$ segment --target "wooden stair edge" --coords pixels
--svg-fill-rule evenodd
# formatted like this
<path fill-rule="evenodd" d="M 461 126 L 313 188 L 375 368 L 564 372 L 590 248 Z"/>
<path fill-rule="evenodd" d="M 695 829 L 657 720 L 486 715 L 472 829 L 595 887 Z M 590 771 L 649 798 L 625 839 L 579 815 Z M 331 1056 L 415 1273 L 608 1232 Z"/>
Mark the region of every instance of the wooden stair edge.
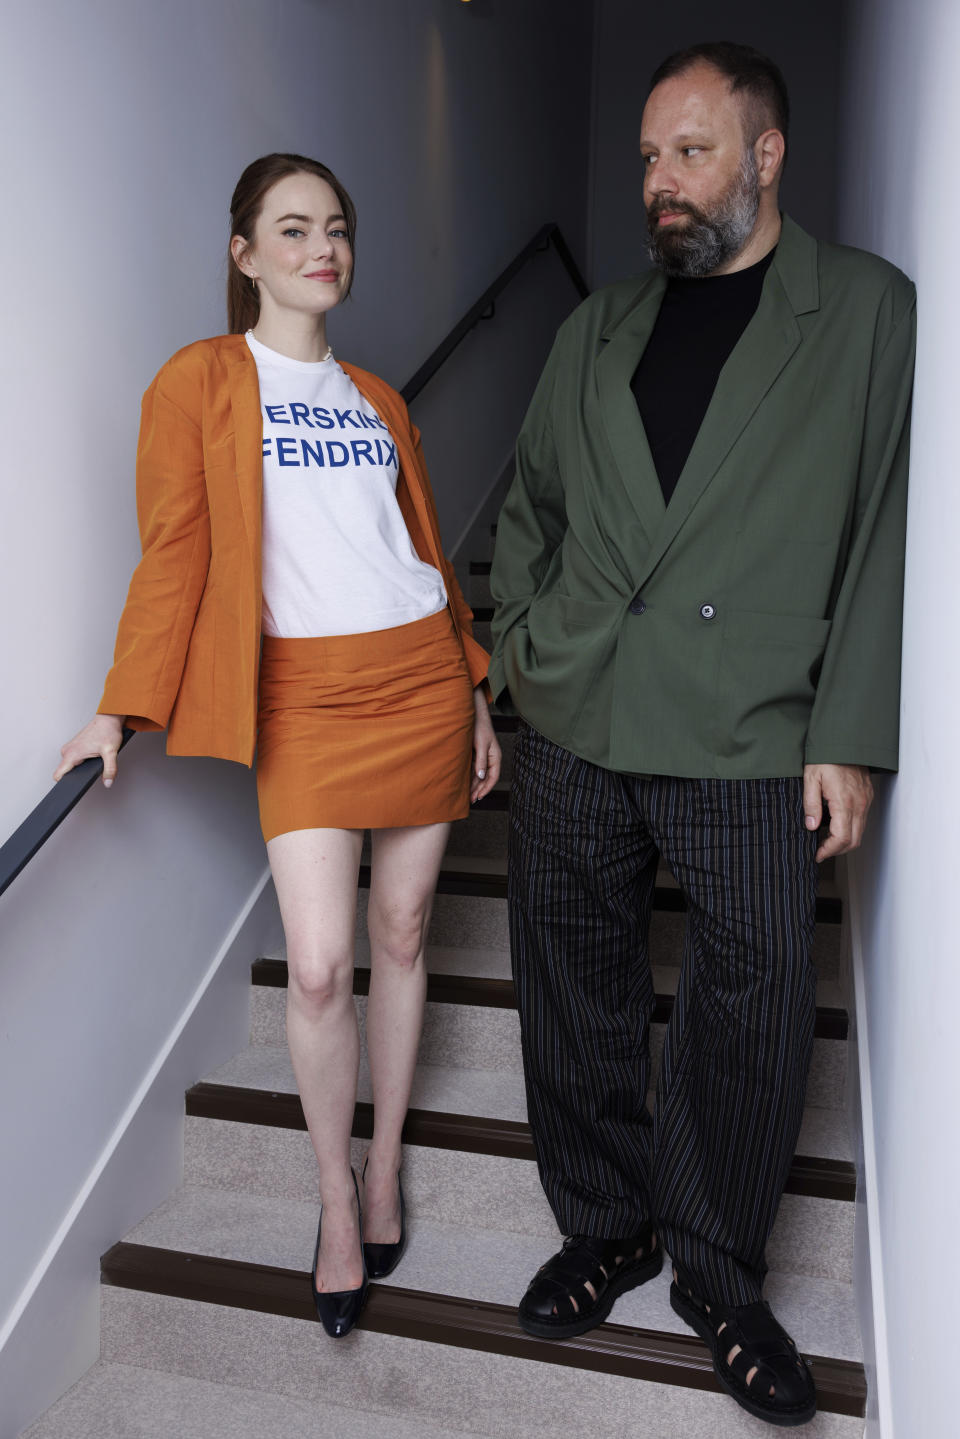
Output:
<path fill-rule="evenodd" d="M 688 1388 L 721 1392 L 705 1345 L 696 1336 L 604 1324 L 580 1337 L 564 1340 L 542 1340 L 524 1333 L 512 1307 L 373 1283 L 357 1329 Z M 307 1272 L 121 1242 L 102 1255 L 101 1283 L 110 1286 L 317 1322 Z M 863 1418 L 866 1404 L 866 1380 L 862 1364 L 827 1356 L 807 1356 L 817 1386 L 818 1406 L 823 1411 Z"/>
<path fill-rule="evenodd" d="M 413 1108 L 409 1109 L 402 1134 L 404 1144 L 534 1161 L 535 1152 L 528 1122 Z M 299 1096 L 294 1091 L 276 1091 L 202 1081 L 185 1091 L 186 1116 L 303 1131 L 306 1125 Z M 856 1170 L 852 1162 L 815 1156 L 794 1155 L 784 1192 L 852 1204 L 856 1193 Z M 363 1101 L 356 1103 L 352 1133 L 355 1138 L 371 1138 L 373 1130 L 373 1105 Z"/>
<path fill-rule="evenodd" d="M 506 899 L 507 883 L 506 873 L 469 868 L 456 868 L 454 864 L 444 864 L 440 869 L 435 893 L 460 895 L 470 897 Z M 686 913 L 686 902 L 680 888 L 656 884 L 652 904 L 654 910 L 661 913 Z M 842 922 L 842 900 L 832 896 L 818 896 L 816 903 L 816 923 L 838 925 Z M 365 861 L 359 867 L 359 887 L 366 890 L 370 884 L 370 864 Z M 466 857 L 460 856 L 461 864 Z"/>
<path fill-rule="evenodd" d="M 427 975 L 427 1001 L 431 1003 L 447 1003 L 478 1007 L 516 1009 L 515 985 L 511 979 L 486 976 L 457 975 L 434 972 Z M 830 1006 L 817 1006 L 814 1033 L 815 1038 L 843 1041 L 848 1038 L 849 1018 L 846 1009 Z M 259 958 L 251 965 L 251 983 L 259 987 L 285 988 L 287 984 L 287 966 L 285 960 L 276 958 Z M 668 1022 L 675 1003 L 675 996 L 671 993 L 656 992 L 650 1023 L 663 1024 Z M 356 996 L 369 993 L 370 971 L 367 966 L 357 966 L 354 971 L 353 991 Z"/>

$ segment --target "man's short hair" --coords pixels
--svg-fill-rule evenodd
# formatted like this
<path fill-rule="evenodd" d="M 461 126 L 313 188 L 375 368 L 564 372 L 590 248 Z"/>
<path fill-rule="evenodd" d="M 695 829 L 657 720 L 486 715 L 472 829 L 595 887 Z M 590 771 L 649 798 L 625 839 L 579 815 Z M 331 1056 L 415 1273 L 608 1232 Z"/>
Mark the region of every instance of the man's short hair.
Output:
<path fill-rule="evenodd" d="M 708 63 L 729 79 L 732 93 L 744 92 L 747 102 L 744 108 L 744 124 L 747 142 L 751 146 L 766 129 L 776 128 L 788 142 L 789 100 L 786 84 L 779 68 L 771 59 L 749 46 L 726 41 L 697 44 L 671 54 L 658 66 L 651 78 L 651 89 L 666 79 L 680 75 L 699 63 Z"/>

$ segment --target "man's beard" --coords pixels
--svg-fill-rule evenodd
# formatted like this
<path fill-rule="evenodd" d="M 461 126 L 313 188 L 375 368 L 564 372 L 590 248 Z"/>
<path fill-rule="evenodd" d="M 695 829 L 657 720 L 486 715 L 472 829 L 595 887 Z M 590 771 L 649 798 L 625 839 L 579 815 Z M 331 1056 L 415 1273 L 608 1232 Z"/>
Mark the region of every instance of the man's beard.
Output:
<path fill-rule="evenodd" d="M 670 277 L 698 278 L 708 275 L 733 258 L 743 249 L 754 227 L 758 211 L 760 192 L 756 162 L 752 149 L 748 148 L 727 191 L 710 210 L 702 210 L 688 203 L 671 201 L 666 197 L 654 200 L 648 210 L 648 252 L 651 260 Z M 684 213 L 690 216 L 689 222 L 658 226 L 657 216 L 663 213 Z"/>

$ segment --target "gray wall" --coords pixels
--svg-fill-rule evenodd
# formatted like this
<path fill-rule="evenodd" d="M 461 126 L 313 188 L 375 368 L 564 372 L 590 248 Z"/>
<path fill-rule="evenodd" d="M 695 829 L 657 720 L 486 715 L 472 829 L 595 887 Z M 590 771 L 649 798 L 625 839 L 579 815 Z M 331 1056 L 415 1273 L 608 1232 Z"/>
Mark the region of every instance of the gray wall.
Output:
<path fill-rule="evenodd" d="M 839 88 L 842 63 L 842 7 L 833 0 L 809 0 L 805 5 L 773 6 L 766 0 L 734 0 L 720 8 L 706 0 L 680 5 L 650 5 L 631 0 L 596 0 L 595 87 L 591 195 L 590 281 L 595 288 L 647 268 L 639 143 L 640 120 L 652 70 L 671 52 L 695 42 L 724 39 L 750 44 L 773 57 L 784 73 L 792 100 L 791 153 L 782 191 L 783 205 L 797 221 L 823 238 L 835 238 L 837 189 Z"/>

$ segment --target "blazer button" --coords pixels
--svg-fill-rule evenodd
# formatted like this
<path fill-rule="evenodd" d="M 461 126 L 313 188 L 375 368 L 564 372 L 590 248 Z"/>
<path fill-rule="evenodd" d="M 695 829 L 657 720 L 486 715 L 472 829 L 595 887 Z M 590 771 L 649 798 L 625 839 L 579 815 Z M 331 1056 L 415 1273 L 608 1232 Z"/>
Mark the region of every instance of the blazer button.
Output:
<path fill-rule="evenodd" d="M 646 606 L 642 597 L 639 593 L 634 596 L 629 605 L 630 612 L 636 615 L 644 613 Z"/>
<path fill-rule="evenodd" d="M 715 607 L 708 603 L 701 606 L 699 612 L 702 619 L 709 621 L 715 617 L 716 613 Z"/>

